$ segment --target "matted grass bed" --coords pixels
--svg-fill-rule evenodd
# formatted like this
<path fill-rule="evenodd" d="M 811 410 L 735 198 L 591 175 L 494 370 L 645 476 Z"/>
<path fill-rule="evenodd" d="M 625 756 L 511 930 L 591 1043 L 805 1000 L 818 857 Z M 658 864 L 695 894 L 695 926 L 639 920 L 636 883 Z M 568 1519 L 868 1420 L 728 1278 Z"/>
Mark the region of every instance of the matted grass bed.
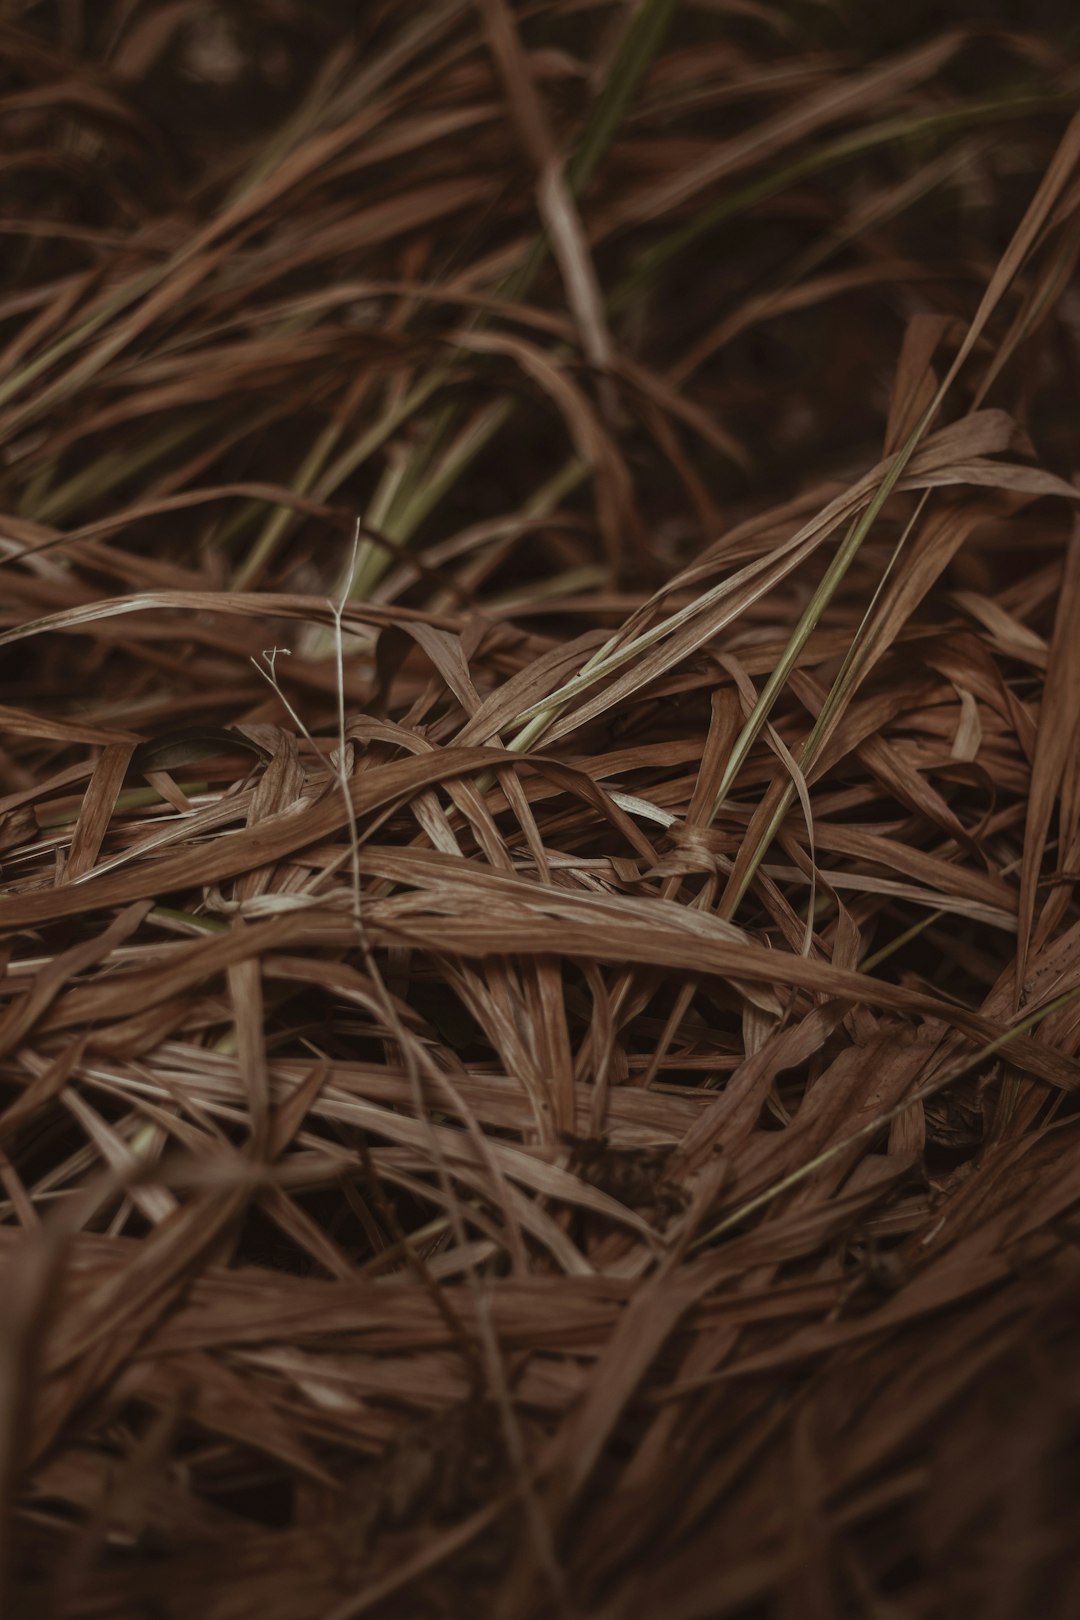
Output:
<path fill-rule="evenodd" d="M 0 24 L 0 1613 L 15 1620 L 571 1620 L 1068 1620 L 1080 1613 L 1080 1118 L 1080 530 L 1080 21 L 1067 3 L 874 6 L 855 0 L 564 0 L 398 3 L 10 0 Z"/>

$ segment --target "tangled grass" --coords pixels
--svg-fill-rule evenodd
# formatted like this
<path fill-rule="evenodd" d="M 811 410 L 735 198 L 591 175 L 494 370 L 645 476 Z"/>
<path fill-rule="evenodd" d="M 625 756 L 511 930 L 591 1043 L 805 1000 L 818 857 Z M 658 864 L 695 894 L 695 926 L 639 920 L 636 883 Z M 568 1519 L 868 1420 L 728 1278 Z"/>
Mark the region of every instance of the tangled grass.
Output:
<path fill-rule="evenodd" d="M 1080 246 L 1080 29 L 1068 6 L 930 8 L 692 0 L 341 4 L 35 3 L 1 11 L 0 496 L 0 1608 L 16 1617 L 332 1620 L 385 1616 L 671 1620 L 1074 1616 L 1078 1611 L 1080 1064 L 1080 540 L 1076 529 Z"/>

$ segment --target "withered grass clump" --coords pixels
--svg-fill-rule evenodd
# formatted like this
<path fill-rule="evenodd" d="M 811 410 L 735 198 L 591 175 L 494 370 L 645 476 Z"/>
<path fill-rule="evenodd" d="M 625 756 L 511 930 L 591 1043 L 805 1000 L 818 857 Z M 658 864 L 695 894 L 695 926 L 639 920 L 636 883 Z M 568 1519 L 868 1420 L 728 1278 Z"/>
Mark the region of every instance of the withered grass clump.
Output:
<path fill-rule="evenodd" d="M 23 1620 L 349 1620 L 359 1616 L 676 1620 L 1076 1616 L 1079 1612 L 1080 918 L 1080 388 L 1080 25 L 1069 5 L 931 7 L 651 1 L 384 5 L 41 2 L 2 9 L 0 325 L 0 1610 Z"/>

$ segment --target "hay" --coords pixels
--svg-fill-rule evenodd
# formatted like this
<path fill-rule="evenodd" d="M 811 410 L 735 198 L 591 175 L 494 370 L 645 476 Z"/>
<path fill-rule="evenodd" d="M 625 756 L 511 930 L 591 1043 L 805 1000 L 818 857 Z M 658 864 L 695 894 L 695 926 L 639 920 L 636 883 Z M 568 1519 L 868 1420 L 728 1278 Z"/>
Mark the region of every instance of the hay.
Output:
<path fill-rule="evenodd" d="M 345 6 L 183 4 L 14 6 L 2 27 L 0 686 L 0 1608 L 14 1616 L 347 1620 L 360 1616 L 709 1620 L 725 1616 L 1073 1616 L 1080 1608 L 1075 1552 L 1080 1048 L 1080 575 L 1075 444 L 1080 171 L 1076 26 L 1068 8 L 960 8 L 946 34 L 921 10 L 740 4 Z"/>

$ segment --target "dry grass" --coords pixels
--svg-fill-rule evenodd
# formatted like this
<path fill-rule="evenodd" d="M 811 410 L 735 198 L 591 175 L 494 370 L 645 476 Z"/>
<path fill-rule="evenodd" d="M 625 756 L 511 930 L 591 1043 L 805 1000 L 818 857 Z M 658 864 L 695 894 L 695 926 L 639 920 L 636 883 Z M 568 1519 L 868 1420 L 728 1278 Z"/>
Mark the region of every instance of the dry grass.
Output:
<path fill-rule="evenodd" d="M 679 1620 L 1074 1616 L 1078 1611 L 1080 1064 L 1080 539 L 1076 524 L 1080 340 L 1080 33 L 1069 6 L 960 6 L 946 35 L 929 7 L 749 3 L 301 5 L 56 4 L 3 7 L 0 592 L 0 1609 L 13 1616 L 324 1620 L 377 1616 Z"/>

